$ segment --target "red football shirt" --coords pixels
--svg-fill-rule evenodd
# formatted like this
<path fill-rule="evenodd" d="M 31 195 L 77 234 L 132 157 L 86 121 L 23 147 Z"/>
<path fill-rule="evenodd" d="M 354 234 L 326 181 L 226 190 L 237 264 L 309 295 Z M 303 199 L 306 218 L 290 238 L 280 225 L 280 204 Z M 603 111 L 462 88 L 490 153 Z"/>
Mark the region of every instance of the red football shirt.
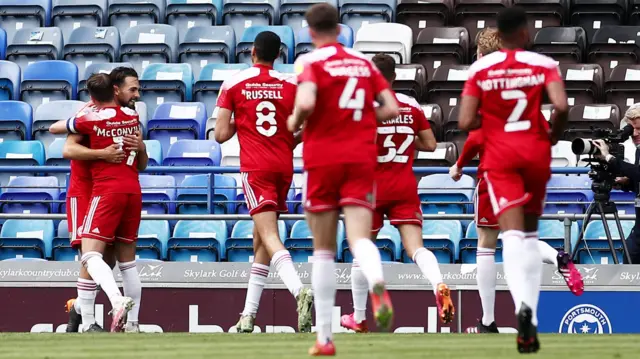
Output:
<path fill-rule="evenodd" d="M 292 173 L 293 169 L 293 152 L 294 136 L 287 129 L 286 122 L 289 115 L 293 112 L 296 90 L 295 79 L 289 78 L 269 67 L 258 65 L 240 72 L 223 83 L 217 102 L 218 107 L 228 109 L 234 113 L 234 118 L 240 149 L 240 166 L 242 172 L 257 171 L 282 172 Z"/>
<path fill-rule="evenodd" d="M 70 175 L 67 193 L 67 197 L 72 197 L 91 196 L 93 184 L 91 174 L 90 161 L 70 160 Z M 82 115 L 89 112 L 95 111 L 95 106 L 89 101 L 75 116 Z M 81 144 L 86 147 L 91 147 L 87 136 L 85 137 Z"/>
<path fill-rule="evenodd" d="M 546 120 L 540 110 L 546 85 L 554 81 L 562 81 L 556 61 L 542 54 L 521 50 L 501 50 L 483 57 L 470 66 L 462 96 L 472 96 L 480 99 L 480 109 L 485 142 L 484 168 L 511 168 L 514 164 L 509 158 L 525 161 L 539 161 L 540 156 L 550 157 L 550 144 L 547 130 Z"/>
<path fill-rule="evenodd" d="M 354 50 L 345 48 L 338 44 L 332 44 L 317 49 L 298 58 L 295 65 L 298 83 L 311 82 L 317 85 L 316 110 L 308 117 L 303 135 L 303 159 L 305 168 L 310 168 L 335 164 L 362 163 L 375 163 L 377 150 L 375 145 L 377 124 L 374 108 L 374 101 L 378 94 L 390 86 L 373 64 L 362 54 Z"/>
<path fill-rule="evenodd" d="M 67 126 L 71 133 L 80 133 L 89 136 L 90 145 L 92 149 L 103 149 L 115 143 L 121 145 L 123 135 L 134 134 L 138 131 L 140 126 L 137 111 L 124 107 L 106 107 L 93 112 L 85 113 L 68 120 Z M 136 151 L 125 151 L 125 161 L 115 164 L 102 161 L 91 161 L 91 171 L 93 182 L 93 196 L 112 193 L 141 193 L 140 185 L 138 176 Z"/>
<path fill-rule="evenodd" d="M 406 95 L 397 93 L 396 98 L 398 102 L 400 115 L 396 118 L 378 124 L 377 132 L 378 164 L 376 168 L 376 182 L 378 189 L 376 197 L 380 200 L 397 200 L 403 198 L 403 194 L 409 192 L 415 197 L 417 185 L 413 169 L 413 164 L 415 152 L 415 138 L 419 131 L 430 129 L 429 123 L 421 107 L 415 99 Z"/>

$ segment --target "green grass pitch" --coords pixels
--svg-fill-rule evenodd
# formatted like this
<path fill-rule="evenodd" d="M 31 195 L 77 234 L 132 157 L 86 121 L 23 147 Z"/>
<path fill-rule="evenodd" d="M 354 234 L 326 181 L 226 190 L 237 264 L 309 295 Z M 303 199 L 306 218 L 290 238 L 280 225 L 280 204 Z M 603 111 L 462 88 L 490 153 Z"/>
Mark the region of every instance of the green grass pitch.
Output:
<path fill-rule="evenodd" d="M 314 336 L 307 334 L 154 334 L 22 334 L 0 334 L 0 358 L 48 358 L 83 358 L 87 359 L 100 358 L 110 359 L 139 358 L 161 359 L 224 358 L 246 359 L 308 358 L 307 351 L 314 341 Z M 337 357 L 367 359 L 389 358 L 488 359 L 517 358 L 522 357 L 516 351 L 514 335 L 404 334 L 342 334 L 336 336 Z M 639 335 L 541 335 L 541 351 L 531 358 L 544 359 L 640 359 Z"/>

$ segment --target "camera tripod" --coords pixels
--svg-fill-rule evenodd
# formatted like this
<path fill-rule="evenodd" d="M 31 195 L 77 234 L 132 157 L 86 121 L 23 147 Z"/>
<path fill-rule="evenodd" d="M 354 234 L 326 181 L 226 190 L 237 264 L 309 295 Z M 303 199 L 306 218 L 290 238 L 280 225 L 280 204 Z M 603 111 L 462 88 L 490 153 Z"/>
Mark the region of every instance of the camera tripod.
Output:
<path fill-rule="evenodd" d="M 616 204 L 610 201 L 609 193 L 595 193 L 594 197 L 594 201 L 589 207 L 586 213 L 585 222 L 587 225 L 591 219 L 592 215 L 599 213 L 610 249 L 615 264 L 620 264 L 616 254 L 616 250 L 606 217 L 606 214 L 613 214 L 615 220 L 622 244 L 623 254 L 626 259 L 627 263 L 632 263 L 630 257 L 621 223 L 618 214 Z M 571 257 L 574 261 L 576 259 L 578 252 L 583 249 L 578 248 L 580 244 L 584 239 L 584 230 L 581 230 L 575 247 L 572 252 Z"/>

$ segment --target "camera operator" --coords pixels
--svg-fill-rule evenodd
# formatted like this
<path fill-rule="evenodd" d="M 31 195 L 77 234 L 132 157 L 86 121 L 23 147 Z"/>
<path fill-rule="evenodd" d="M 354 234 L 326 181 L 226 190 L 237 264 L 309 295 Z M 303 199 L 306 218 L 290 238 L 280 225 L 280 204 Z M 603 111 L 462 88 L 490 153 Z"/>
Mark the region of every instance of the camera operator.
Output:
<path fill-rule="evenodd" d="M 609 146 L 602 140 L 594 140 L 594 144 L 600 151 L 599 158 L 607 162 L 612 173 L 623 176 L 624 177 L 617 177 L 615 183 L 617 188 L 626 191 L 633 191 L 636 196 L 635 206 L 636 218 L 634 227 L 631 233 L 627 239 L 627 244 L 632 263 L 636 264 L 640 264 L 640 199 L 639 195 L 640 177 L 640 167 L 639 163 L 640 157 L 640 148 L 636 148 L 635 159 L 633 164 L 624 161 L 624 158 L 617 158 L 609 153 Z M 633 142 L 637 147 L 640 143 L 640 102 L 630 107 L 622 120 L 633 127 Z"/>

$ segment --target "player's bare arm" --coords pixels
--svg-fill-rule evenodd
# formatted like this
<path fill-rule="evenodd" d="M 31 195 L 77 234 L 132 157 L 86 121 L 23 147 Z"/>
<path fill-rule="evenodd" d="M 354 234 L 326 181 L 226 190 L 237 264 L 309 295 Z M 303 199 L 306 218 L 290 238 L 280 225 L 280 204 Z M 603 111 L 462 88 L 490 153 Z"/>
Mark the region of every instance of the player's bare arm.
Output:
<path fill-rule="evenodd" d="M 469 131 L 480 127 L 481 123 L 480 119 L 477 115 L 480 102 L 480 99 L 474 96 L 462 96 L 460 110 L 459 109 L 458 125 L 461 130 Z"/>
<path fill-rule="evenodd" d="M 309 82 L 305 82 L 298 85 L 296 96 L 294 112 L 289 118 L 287 122 L 287 126 L 290 132 L 294 133 L 300 129 L 304 122 L 313 112 L 315 110 L 317 93 L 317 87 L 315 83 Z"/>
<path fill-rule="evenodd" d="M 235 125 L 232 119 L 232 111 L 228 109 L 224 108 L 219 108 L 218 112 L 218 116 L 216 120 L 214 134 L 215 141 L 221 144 L 229 140 L 235 135 L 236 131 Z"/>
<path fill-rule="evenodd" d="M 424 129 L 426 130 L 419 131 L 416 137 L 415 143 L 416 149 L 420 151 L 431 152 L 435 151 L 437 146 L 437 142 L 434 134 L 433 133 L 432 129 Z"/>
<path fill-rule="evenodd" d="M 552 145 L 555 145 L 565 130 L 568 118 L 569 107 L 563 81 L 555 81 L 547 84 L 546 88 L 550 101 L 554 106 L 554 110 L 551 115 L 552 127 L 550 134 Z"/>
<path fill-rule="evenodd" d="M 96 150 L 88 148 L 82 145 L 83 135 L 75 134 L 68 134 L 63 150 L 63 158 L 71 160 L 85 160 L 89 161 L 96 160 L 101 160 L 112 163 L 119 163 L 123 161 L 125 156 L 124 151 L 116 144 L 111 145 L 103 149 Z"/>
<path fill-rule="evenodd" d="M 65 120 L 60 120 L 50 126 L 49 131 L 51 133 L 56 135 L 60 134 L 64 134 L 68 133 L 68 131 L 66 125 L 67 121 Z"/>
<path fill-rule="evenodd" d="M 395 96 L 391 90 L 386 89 L 377 95 L 376 99 L 380 106 L 376 107 L 376 118 L 378 122 L 386 121 L 395 118 L 399 115 L 399 107 L 397 102 Z"/>

